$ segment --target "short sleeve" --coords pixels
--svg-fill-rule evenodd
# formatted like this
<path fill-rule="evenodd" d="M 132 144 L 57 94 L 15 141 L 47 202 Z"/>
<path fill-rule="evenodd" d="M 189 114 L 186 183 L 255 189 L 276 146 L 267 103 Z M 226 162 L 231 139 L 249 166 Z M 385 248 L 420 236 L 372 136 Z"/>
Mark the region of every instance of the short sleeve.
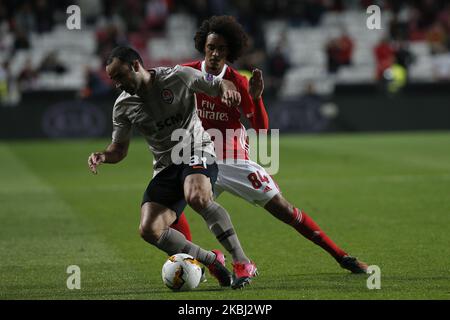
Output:
<path fill-rule="evenodd" d="M 132 127 L 131 123 L 127 117 L 122 113 L 118 111 L 118 107 L 116 106 L 115 105 L 113 112 L 113 124 L 112 141 L 117 143 L 126 142 L 130 140 L 131 139 Z"/>

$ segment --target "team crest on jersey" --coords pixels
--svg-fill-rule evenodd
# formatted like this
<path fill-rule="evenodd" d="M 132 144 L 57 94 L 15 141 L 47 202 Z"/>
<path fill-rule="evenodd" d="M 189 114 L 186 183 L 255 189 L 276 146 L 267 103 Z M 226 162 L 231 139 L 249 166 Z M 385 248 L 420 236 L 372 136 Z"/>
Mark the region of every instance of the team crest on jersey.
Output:
<path fill-rule="evenodd" d="M 161 93 L 161 97 L 164 102 L 169 104 L 173 104 L 172 103 L 174 99 L 174 95 L 173 92 L 169 89 L 163 89 Z"/>

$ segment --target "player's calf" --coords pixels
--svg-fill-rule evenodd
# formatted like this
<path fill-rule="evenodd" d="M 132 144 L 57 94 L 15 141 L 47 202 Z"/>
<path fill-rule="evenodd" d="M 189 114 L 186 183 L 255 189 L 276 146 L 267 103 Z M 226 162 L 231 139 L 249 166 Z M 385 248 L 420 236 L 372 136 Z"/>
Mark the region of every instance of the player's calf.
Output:
<path fill-rule="evenodd" d="M 335 243 L 328 236 L 316 223 L 312 218 L 303 211 L 296 208 L 292 205 L 280 195 L 278 195 L 266 204 L 265 209 L 269 211 L 273 215 L 279 219 L 293 227 L 296 231 L 309 240 L 325 250 L 339 262 L 347 253 L 343 250 Z"/>

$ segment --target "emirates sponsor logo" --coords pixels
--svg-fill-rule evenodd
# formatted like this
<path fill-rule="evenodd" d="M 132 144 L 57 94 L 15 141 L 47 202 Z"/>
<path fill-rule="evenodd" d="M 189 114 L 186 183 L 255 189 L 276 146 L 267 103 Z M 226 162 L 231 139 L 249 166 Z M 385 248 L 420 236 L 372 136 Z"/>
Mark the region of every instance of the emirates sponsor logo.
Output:
<path fill-rule="evenodd" d="M 229 121 L 228 114 L 224 112 L 220 112 L 210 111 L 202 109 L 197 109 L 198 116 L 202 119 L 210 120 L 223 121 Z"/>
<path fill-rule="evenodd" d="M 228 116 L 229 115 L 225 112 L 214 111 L 215 107 L 215 103 L 212 102 L 207 100 L 202 100 L 201 104 L 201 108 L 198 108 L 197 111 L 198 115 L 201 119 L 212 120 L 220 121 L 224 121 L 224 122 L 229 120 Z"/>

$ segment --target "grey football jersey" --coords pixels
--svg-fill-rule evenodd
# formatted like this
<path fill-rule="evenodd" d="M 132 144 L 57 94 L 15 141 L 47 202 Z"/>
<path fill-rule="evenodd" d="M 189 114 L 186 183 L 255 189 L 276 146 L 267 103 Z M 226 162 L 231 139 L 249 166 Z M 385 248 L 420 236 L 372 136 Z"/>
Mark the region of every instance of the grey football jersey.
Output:
<path fill-rule="evenodd" d="M 216 96 L 220 94 L 220 87 L 221 79 L 206 75 L 193 68 L 178 65 L 172 68 L 162 67 L 153 69 L 156 74 L 155 80 L 144 99 L 136 95 L 131 95 L 124 91 L 116 100 L 113 110 L 113 126 L 112 141 L 118 143 L 128 141 L 131 137 L 133 126 L 137 129 L 145 138 L 154 157 L 153 165 L 154 175 L 173 163 L 171 159 L 172 149 L 178 144 L 189 144 L 193 152 L 205 152 L 215 156 L 213 144 L 209 135 L 203 128 L 201 121 L 196 112 L 196 102 L 195 92 L 202 92 L 211 96 Z M 176 129 L 184 129 L 194 138 L 193 142 L 186 139 L 179 141 L 171 141 L 171 134 Z"/>

